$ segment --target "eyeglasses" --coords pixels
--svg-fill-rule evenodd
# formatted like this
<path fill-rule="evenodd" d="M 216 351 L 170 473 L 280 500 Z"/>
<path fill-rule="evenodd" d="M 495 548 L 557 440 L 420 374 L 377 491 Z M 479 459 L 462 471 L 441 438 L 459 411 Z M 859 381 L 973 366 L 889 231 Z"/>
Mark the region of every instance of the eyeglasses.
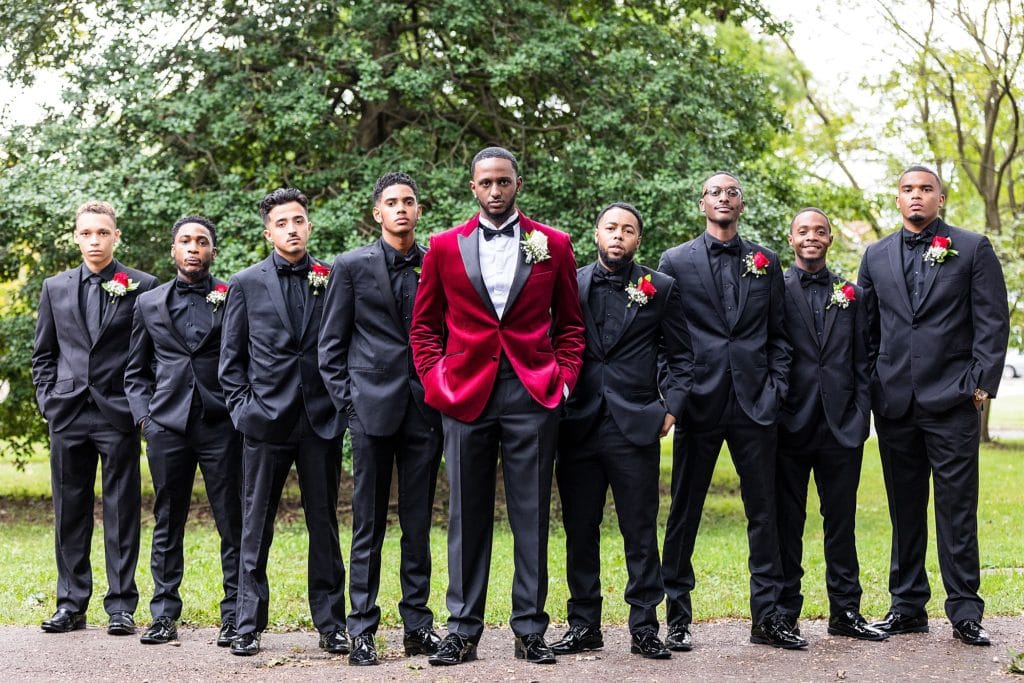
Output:
<path fill-rule="evenodd" d="M 706 195 L 716 199 L 720 197 L 723 193 L 730 199 L 735 199 L 742 196 L 741 188 L 733 186 L 724 188 L 718 187 L 712 187 L 705 190 L 702 196 Z"/>

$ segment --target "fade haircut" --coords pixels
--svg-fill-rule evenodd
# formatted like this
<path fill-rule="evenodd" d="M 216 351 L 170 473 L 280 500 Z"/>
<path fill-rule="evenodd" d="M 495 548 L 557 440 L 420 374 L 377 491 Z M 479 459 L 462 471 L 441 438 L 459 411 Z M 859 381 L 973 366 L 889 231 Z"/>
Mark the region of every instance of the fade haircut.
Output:
<path fill-rule="evenodd" d="M 177 220 L 171 229 L 172 244 L 176 241 L 177 234 L 182 226 L 186 224 L 193 223 L 198 224 L 206 228 L 209 232 L 212 246 L 216 248 L 217 244 L 216 229 L 212 221 L 205 217 L 198 215 L 188 215 Z"/>
<path fill-rule="evenodd" d="M 701 186 L 702 198 L 703 196 L 703 192 L 707 185 L 708 181 L 714 177 L 720 175 L 724 175 L 732 178 L 742 189 L 742 184 L 738 177 L 732 172 L 722 170 L 718 170 L 706 176 L 702 182 Z"/>
<path fill-rule="evenodd" d="M 375 183 L 372 196 L 372 200 L 374 205 L 378 203 L 384 190 L 390 186 L 399 184 L 409 186 L 418 202 L 419 189 L 415 181 L 409 174 L 402 172 L 390 172 L 381 176 Z"/>
<path fill-rule="evenodd" d="M 493 146 L 480 150 L 474 157 L 471 164 L 471 178 L 475 173 L 475 168 L 478 163 L 486 159 L 495 158 L 504 159 L 510 161 L 517 176 L 519 175 L 519 169 L 516 157 L 509 151 L 503 147 Z"/>
<path fill-rule="evenodd" d="M 899 178 L 898 186 L 902 185 L 903 178 L 908 174 L 918 172 L 930 174 L 934 177 L 937 183 L 940 194 L 944 194 L 944 187 L 942 179 L 938 175 L 936 171 L 926 166 L 917 164 L 908 167 L 902 172 Z"/>
<path fill-rule="evenodd" d="M 630 204 L 625 202 L 613 202 L 600 211 L 595 222 L 595 227 L 599 226 L 601 219 L 611 210 L 616 208 L 624 210 L 632 214 L 637 222 L 638 234 L 642 236 L 644 226 L 642 217 L 637 208 Z"/>
<path fill-rule="evenodd" d="M 830 219 L 822 209 L 812 206 L 807 206 L 797 211 L 790 224 L 790 231 L 792 231 L 798 217 L 803 214 L 809 212 L 817 214 L 824 218 L 829 229 L 830 234 L 832 228 Z"/>
<path fill-rule="evenodd" d="M 116 213 L 114 207 L 109 202 L 98 200 L 88 200 L 82 204 L 76 209 L 75 218 L 76 225 L 79 217 L 84 214 L 89 213 L 109 216 L 114 223 L 116 229 Z"/>
<path fill-rule="evenodd" d="M 265 224 L 269 214 L 272 209 L 277 206 L 293 202 L 299 203 L 302 207 L 308 211 L 308 199 L 300 190 L 293 188 L 278 188 L 263 198 L 258 205 L 258 209 L 262 220 Z"/>

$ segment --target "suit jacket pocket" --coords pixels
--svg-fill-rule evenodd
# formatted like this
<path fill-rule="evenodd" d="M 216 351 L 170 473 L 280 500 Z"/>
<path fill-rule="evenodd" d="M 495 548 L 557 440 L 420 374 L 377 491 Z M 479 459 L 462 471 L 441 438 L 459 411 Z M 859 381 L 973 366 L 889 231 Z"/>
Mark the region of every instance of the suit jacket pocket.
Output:
<path fill-rule="evenodd" d="M 72 378 L 58 381 L 53 385 L 51 392 L 53 394 L 66 394 L 74 391 L 74 379 Z"/>

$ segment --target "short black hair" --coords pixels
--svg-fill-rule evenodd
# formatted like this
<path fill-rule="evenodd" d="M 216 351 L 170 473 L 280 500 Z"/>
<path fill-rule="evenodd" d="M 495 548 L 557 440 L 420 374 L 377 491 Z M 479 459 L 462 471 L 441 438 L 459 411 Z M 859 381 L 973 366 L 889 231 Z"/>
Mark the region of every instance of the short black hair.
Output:
<path fill-rule="evenodd" d="M 810 212 L 815 213 L 825 218 L 830 233 L 832 228 L 830 219 L 826 213 L 820 208 L 812 206 L 808 206 L 803 208 L 802 208 L 795 213 L 790 225 L 790 230 L 792 230 L 797 218 L 804 213 Z"/>
<path fill-rule="evenodd" d="M 515 173 L 518 177 L 519 169 L 517 159 L 512 153 L 503 147 L 492 146 L 480 150 L 474 157 L 471 163 L 471 178 L 474 174 L 477 163 L 486 159 L 493 158 L 498 158 L 510 161 L 513 167 Z"/>
<path fill-rule="evenodd" d="M 293 188 L 278 188 L 263 198 L 258 204 L 258 208 L 262 221 L 265 223 L 270 212 L 274 207 L 293 202 L 298 202 L 302 207 L 308 211 L 308 198 L 300 190 Z"/>
<path fill-rule="evenodd" d="M 937 182 L 940 194 L 944 194 L 944 185 L 942 180 L 934 170 L 926 166 L 917 164 L 908 167 L 899 175 L 898 185 L 902 185 L 902 180 L 904 176 L 910 173 L 921 172 L 929 174 L 935 178 Z"/>
<path fill-rule="evenodd" d="M 643 235 L 643 220 L 641 215 L 637 208 L 630 204 L 625 202 L 613 202 L 605 207 L 598 215 L 595 222 L 595 227 L 599 225 L 601 220 L 606 213 L 611 210 L 616 208 L 624 210 L 632 214 L 636 218 L 639 235 Z"/>
<path fill-rule="evenodd" d="M 181 227 L 186 224 L 191 223 L 195 223 L 207 228 L 210 234 L 212 245 L 216 248 L 217 242 L 216 229 L 214 223 L 209 219 L 200 215 L 187 215 L 177 220 L 171 228 L 172 243 L 174 243 Z"/>
<path fill-rule="evenodd" d="M 724 175 L 729 177 L 736 181 L 738 185 L 743 186 L 740 180 L 734 173 L 727 171 L 723 170 L 719 170 L 711 173 L 707 175 L 704 179 L 701 184 L 702 189 L 706 186 L 707 182 L 712 178 L 719 175 Z"/>
<path fill-rule="evenodd" d="M 376 182 L 374 186 L 372 197 L 373 204 L 377 204 L 384 190 L 393 185 L 400 184 L 409 186 L 418 200 L 419 190 L 415 180 L 409 175 L 403 172 L 390 172 L 381 176 Z"/>

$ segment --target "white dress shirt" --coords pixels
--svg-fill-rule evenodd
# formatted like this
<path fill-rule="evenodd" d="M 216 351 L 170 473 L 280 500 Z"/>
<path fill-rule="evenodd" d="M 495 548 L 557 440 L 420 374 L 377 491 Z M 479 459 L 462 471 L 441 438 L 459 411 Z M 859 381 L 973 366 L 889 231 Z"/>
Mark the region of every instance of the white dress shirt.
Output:
<path fill-rule="evenodd" d="M 482 226 L 494 229 L 501 229 L 513 223 L 513 236 L 497 235 L 489 240 L 484 238 L 482 230 L 478 238 L 480 265 L 482 278 L 498 317 L 502 318 L 516 271 L 519 258 L 520 230 L 517 211 L 500 226 L 495 226 L 481 215 L 479 221 Z"/>

